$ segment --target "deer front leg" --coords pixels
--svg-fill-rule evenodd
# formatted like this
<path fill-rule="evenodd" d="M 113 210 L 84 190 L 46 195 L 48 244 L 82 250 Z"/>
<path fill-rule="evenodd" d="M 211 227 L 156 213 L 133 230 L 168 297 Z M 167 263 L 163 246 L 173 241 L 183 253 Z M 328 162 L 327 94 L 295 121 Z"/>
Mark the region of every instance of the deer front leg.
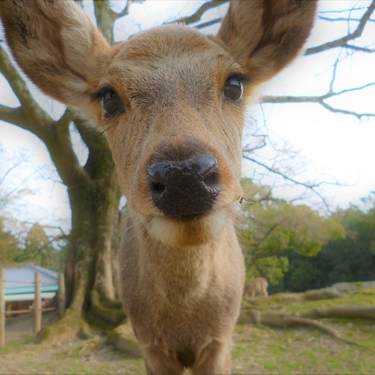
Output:
<path fill-rule="evenodd" d="M 227 342 L 220 342 L 215 340 L 203 350 L 203 351 L 198 362 L 192 366 L 191 370 L 194 375 L 231 375 L 231 355 L 230 351 L 231 345 L 231 341 Z"/>
<path fill-rule="evenodd" d="M 162 351 L 163 350 L 152 348 L 147 348 L 143 350 L 145 364 L 147 375 L 180 375 L 184 372 L 184 368 L 179 362 Z"/>

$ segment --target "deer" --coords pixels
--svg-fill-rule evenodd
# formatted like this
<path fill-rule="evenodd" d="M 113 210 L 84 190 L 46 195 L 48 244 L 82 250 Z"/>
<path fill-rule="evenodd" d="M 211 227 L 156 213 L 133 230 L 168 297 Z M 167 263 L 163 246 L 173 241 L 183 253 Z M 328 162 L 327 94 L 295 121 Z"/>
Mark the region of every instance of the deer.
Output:
<path fill-rule="evenodd" d="M 244 296 L 250 295 L 249 296 L 253 297 L 257 294 L 261 294 L 267 297 L 268 295 L 267 291 L 268 283 L 266 279 L 261 277 L 257 278 L 255 278 L 246 284 L 244 292 Z"/>
<path fill-rule="evenodd" d="M 238 216 L 242 192 L 240 184 L 242 151 L 241 142 L 246 108 L 253 101 L 260 86 L 278 73 L 300 54 L 313 26 L 317 0 L 232 0 L 216 35 L 206 35 L 191 27 L 180 24 L 163 25 L 139 33 L 124 42 L 110 45 L 73 0 L 2 0 L 0 4 L 0 13 L 8 45 L 16 62 L 33 83 L 47 95 L 77 110 L 80 115 L 104 131 L 112 152 L 119 178 L 120 188 L 128 203 L 129 215 L 126 221 L 119 260 L 123 306 L 142 349 L 147 375 L 181 375 L 187 370 L 196 375 L 231 374 L 232 335 L 239 314 L 245 275 L 243 255 L 236 236 L 235 221 Z"/>

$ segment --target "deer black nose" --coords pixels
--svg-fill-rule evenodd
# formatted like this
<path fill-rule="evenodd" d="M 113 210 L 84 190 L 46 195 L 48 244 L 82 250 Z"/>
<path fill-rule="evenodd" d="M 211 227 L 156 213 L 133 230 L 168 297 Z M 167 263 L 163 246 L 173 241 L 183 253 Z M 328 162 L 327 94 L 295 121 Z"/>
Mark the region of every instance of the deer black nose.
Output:
<path fill-rule="evenodd" d="M 148 169 L 148 174 L 151 184 L 151 194 L 154 204 L 167 216 L 174 216 L 197 215 L 209 211 L 212 207 L 216 198 L 220 192 L 218 168 L 218 161 L 214 156 L 202 155 L 183 161 L 171 161 L 161 162 L 153 165 Z"/>

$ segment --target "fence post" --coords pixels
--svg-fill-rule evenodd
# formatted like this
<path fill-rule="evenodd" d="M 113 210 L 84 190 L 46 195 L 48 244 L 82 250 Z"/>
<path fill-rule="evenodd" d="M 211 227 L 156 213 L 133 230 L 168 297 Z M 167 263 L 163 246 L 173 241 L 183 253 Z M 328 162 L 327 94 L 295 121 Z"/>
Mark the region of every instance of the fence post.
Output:
<path fill-rule="evenodd" d="M 66 304 L 65 295 L 65 286 L 64 273 L 59 273 L 58 278 L 58 304 L 59 314 L 60 318 L 62 318 L 65 312 L 65 302 Z"/>
<path fill-rule="evenodd" d="M 34 333 L 40 332 L 41 328 L 42 313 L 41 298 L 41 274 L 39 273 L 35 273 L 34 289 L 34 293 L 35 297 L 33 306 L 34 322 Z"/>
<path fill-rule="evenodd" d="M 0 348 L 3 348 L 5 345 L 5 285 L 5 268 L 0 268 Z"/>

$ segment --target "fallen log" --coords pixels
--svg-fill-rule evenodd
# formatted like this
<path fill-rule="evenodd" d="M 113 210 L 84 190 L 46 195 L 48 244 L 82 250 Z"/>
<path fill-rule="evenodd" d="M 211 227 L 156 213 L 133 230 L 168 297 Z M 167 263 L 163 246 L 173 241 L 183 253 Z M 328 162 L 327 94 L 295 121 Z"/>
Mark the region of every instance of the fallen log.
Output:
<path fill-rule="evenodd" d="M 314 319 L 327 318 L 342 318 L 357 319 L 355 318 L 364 319 L 375 319 L 375 306 L 347 305 L 341 305 L 343 306 L 325 307 L 320 307 L 309 310 L 305 312 L 297 313 L 295 315 L 302 318 Z"/>
<path fill-rule="evenodd" d="M 248 303 L 252 305 L 263 306 L 263 305 L 267 306 L 276 304 L 280 305 L 284 305 L 296 303 L 300 303 L 306 301 L 313 301 L 331 299 L 335 299 L 342 298 L 343 294 L 334 289 L 330 288 L 323 288 L 325 289 L 313 290 L 301 293 L 278 293 L 267 297 L 256 297 L 244 296 L 243 301 L 245 304 Z"/>
<path fill-rule="evenodd" d="M 374 319 L 375 308 L 368 306 L 344 306 L 347 309 L 341 308 L 342 306 L 337 306 L 339 307 L 315 309 L 302 313 L 297 313 L 293 315 L 287 313 L 267 312 L 251 309 L 246 311 L 243 309 L 239 318 L 239 323 L 256 323 L 271 327 L 284 329 L 300 325 L 316 328 L 337 339 L 353 345 L 360 345 L 353 341 L 343 338 L 336 330 L 321 322 L 318 322 L 308 317 L 312 317 L 316 318 L 320 317 L 329 318 L 327 317 L 351 318 L 367 318 Z"/>
<path fill-rule="evenodd" d="M 250 310 L 250 311 L 241 313 L 239 320 L 240 323 L 254 323 L 261 324 L 272 327 L 285 329 L 291 327 L 298 325 L 309 326 L 322 330 L 332 336 L 336 338 L 341 338 L 339 334 L 332 328 L 322 323 L 309 319 L 299 317 L 295 317 L 291 315 L 286 313 L 264 312 L 257 310 Z"/>

